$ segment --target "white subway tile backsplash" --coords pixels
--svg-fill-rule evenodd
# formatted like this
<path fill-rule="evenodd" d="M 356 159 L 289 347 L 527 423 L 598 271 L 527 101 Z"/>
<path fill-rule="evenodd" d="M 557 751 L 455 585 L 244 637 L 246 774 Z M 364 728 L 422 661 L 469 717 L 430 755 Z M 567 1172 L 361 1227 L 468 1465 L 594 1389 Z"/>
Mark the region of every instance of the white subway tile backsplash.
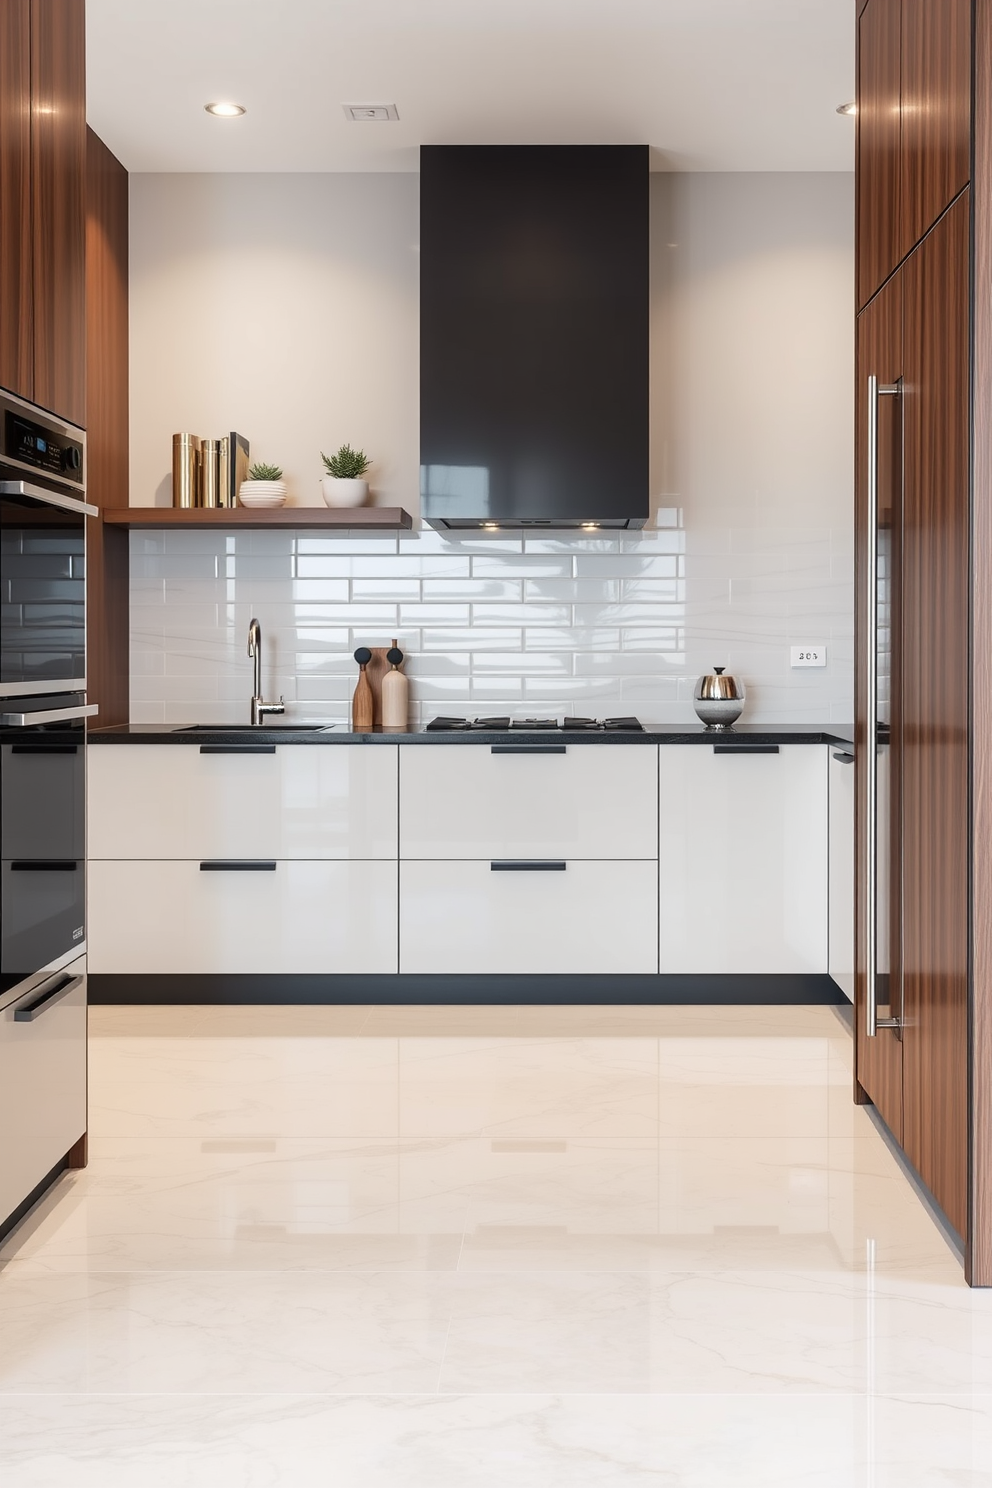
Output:
<path fill-rule="evenodd" d="M 457 626 L 468 626 L 470 622 L 470 606 L 464 603 L 408 603 L 401 606 L 401 619 L 404 624 L 423 627 L 432 625 Z"/>
<path fill-rule="evenodd" d="M 484 626 L 489 626 L 502 624 L 523 626 L 538 625 L 568 625 L 571 620 L 571 607 L 565 604 L 522 602 L 518 604 L 484 603 L 472 605 L 472 620 Z"/>
<path fill-rule="evenodd" d="M 524 581 L 515 579 L 476 578 L 468 577 L 453 579 L 425 579 L 423 583 L 423 599 L 428 600 L 440 600 L 475 599 L 521 601 Z"/>
<path fill-rule="evenodd" d="M 247 706 L 252 676 L 244 648 L 248 622 L 256 614 L 263 626 L 266 695 L 286 696 L 288 717 L 346 719 L 356 676 L 355 647 L 397 643 L 407 653 L 414 719 L 425 722 L 436 713 L 639 715 L 648 723 L 692 723 L 691 695 L 697 673 L 716 664 L 731 665 L 749 686 L 748 717 L 756 721 L 848 721 L 853 670 L 851 544 L 845 532 L 710 527 L 695 531 L 672 525 L 640 534 L 493 538 L 481 534 L 452 538 L 429 532 L 389 536 L 325 536 L 309 533 L 136 533 L 132 535 L 132 716 L 136 722 L 239 721 Z M 822 672 L 792 672 L 787 650 L 813 633 L 830 647 L 830 665 Z"/>
<path fill-rule="evenodd" d="M 540 577 L 569 578 L 573 576 L 573 557 L 565 555 L 555 557 L 522 555 L 513 559 L 504 559 L 496 556 L 472 557 L 472 577 L 482 578 L 487 577 L 533 579 Z"/>
<path fill-rule="evenodd" d="M 421 584 L 420 579 L 388 578 L 377 579 L 352 579 L 350 599 L 356 602 L 368 600 L 390 600 L 398 602 L 409 600 L 419 600 L 421 596 Z"/>
<path fill-rule="evenodd" d="M 616 601 L 619 597 L 619 579 L 560 579 L 542 578 L 524 580 L 524 599 L 528 601 L 547 599 L 574 602 L 594 602 L 607 603 Z"/>

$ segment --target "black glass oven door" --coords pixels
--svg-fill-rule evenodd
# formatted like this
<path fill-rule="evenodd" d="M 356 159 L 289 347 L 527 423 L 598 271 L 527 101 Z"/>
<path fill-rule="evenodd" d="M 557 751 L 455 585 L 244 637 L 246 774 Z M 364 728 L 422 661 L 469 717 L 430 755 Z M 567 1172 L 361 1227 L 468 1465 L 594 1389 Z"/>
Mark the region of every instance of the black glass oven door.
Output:
<path fill-rule="evenodd" d="M 52 698 L 17 699 L 16 707 L 28 709 L 14 715 L 4 710 L 1 718 L 34 718 L 46 702 L 52 721 L 22 724 L 0 723 L 0 838 L 3 842 L 0 887 L 0 992 L 5 990 L 82 947 L 85 935 L 85 724 L 82 717 L 65 717 L 83 709 L 81 698 L 60 698 L 56 707 Z M 9 708 L 12 700 L 5 700 L 0 707 Z"/>
<path fill-rule="evenodd" d="M 1 480 L 0 485 L 0 600 L 3 609 L 0 624 L 0 696 L 10 697 L 31 692 L 52 693 L 85 687 L 85 525 L 87 508 L 83 502 L 30 487 L 26 483 Z"/>

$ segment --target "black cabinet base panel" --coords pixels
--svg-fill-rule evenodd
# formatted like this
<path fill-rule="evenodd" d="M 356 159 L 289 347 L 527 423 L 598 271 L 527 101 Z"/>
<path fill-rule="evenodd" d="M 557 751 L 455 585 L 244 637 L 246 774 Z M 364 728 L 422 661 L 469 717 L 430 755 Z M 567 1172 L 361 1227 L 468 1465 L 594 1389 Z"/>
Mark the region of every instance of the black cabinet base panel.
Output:
<path fill-rule="evenodd" d="M 845 1005 L 848 999 L 829 975 L 477 975 L 165 975 L 89 974 L 88 999 L 90 1005 L 508 1005 L 726 1005 L 730 1006 Z"/>
<path fill-rule="evenodd" d="M 42 1198 L 54 1182 L 70 1168 L 69 1153 L 60 1160 L 12 1213 L 0 1221 L 0 1243 L 4 1240 Z"/>

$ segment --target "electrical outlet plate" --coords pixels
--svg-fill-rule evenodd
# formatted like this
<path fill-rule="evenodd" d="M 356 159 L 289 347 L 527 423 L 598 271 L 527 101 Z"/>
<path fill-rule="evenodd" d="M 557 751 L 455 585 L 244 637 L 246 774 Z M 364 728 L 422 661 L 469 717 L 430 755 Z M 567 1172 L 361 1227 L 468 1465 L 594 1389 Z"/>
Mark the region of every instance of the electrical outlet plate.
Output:
<path fill-rule="evenodd" d="M 826 646 L 808 645 L 806 646 L 793 646 L 790 651 L 792 668 L 825 667 L 827 663 Z"/>

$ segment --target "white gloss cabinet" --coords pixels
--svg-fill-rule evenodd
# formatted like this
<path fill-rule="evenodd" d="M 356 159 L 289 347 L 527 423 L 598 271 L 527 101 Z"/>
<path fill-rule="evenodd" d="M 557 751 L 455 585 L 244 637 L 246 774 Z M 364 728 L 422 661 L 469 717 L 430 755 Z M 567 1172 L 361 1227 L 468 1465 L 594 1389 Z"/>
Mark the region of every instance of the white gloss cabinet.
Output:
<path fill-rule="evenodd" d="M 805 745 L 781 746 L 777 753 L 718 752 L 706 745 L 670 746 L 660 749 L 660 969 L 663 974 L 740 974 L 827 973 L 827 749 Z"/>
<path fill-rule="evenodd" d="M 489 861 L 462 861 L 404 861 L 400 868 L 400 970 L 405 973 L 574 974 L 656 973 L 657 969 L 657 862 L 569 860 L 564 871 L 492 871 Z"/>
<path fill-rule="evenodd" d="M 854 873 L 855 869 L 855 794 L 853 757 L 831 749 L 828 769 L 829 789 L 829 927 L 828 968 L 831 976 L 849 999 L 854 1001 L 855 917 Z"/>
<path fill-rule="evenodd" d="M 218 754 L 190 744 L 165 745 L 105 745 L 88 750 L 89 854 L 92 859 L 180 859 L 228 857 L 395 859 L 397 851 L 397 747 L 276 745 L 272 753 L 239 752 L 235 747 Z"/>
<path fill-rule="evenodd" d="M 26 994 L 8 998 L 0 1009 L 0 1222 L 6 1219 L 46 1177 L 86 1131 L 86 994 L 85 961 L 80 960 Z M 35 1009 L 30 1021 L 16 1018 L 50 990 L 55 994 Z"/>
<path fill-rule="evenodd" d="M 91 972 L 109 974 L 318 974 L 395 973 L 397 969 L 397 874 L 395 861 L 277 860 L 274 871 L 202 871 L 199 860 L 103 860 L 90 862 L 89 963 Z"/>
<path fill-rule="evenodd" d="M 400 747 L 400 856 L 405 859 L 487 859 L 500 858 L 657 859 L 658 847 L 657 746 L 612 744 L 570 745 L 559 741 L 535 745 L 409 745 Z"/>

